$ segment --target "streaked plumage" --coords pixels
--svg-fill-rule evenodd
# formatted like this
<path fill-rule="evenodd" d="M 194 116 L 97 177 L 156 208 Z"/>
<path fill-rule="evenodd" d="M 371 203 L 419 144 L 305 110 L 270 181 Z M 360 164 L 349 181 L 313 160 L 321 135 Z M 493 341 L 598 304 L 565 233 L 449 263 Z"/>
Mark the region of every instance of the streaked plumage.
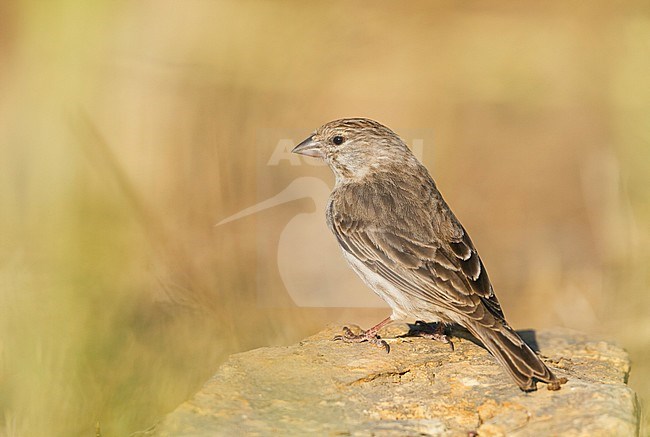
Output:
<path fill-rule="evenodd" d="M 389 304 L 393 311 L 390 319 L 412 318 L 429 322 L 456 323 L 466 328 L 481 341 L 497 360 L 505 367 L 522 390 L 535 390 L 535 380 L 549 383 L 549 389 L 558 389 L 563 381 L 557 378 L 507 323 L 484 266 L 469 236 L 441 196 L 426 168 L 418 161 L 399 137 L 388 128 L 372 120 L 358 118 L 332 121 L 319 128 L 312 136 L 295 148 L 294 152 L 323 158 L 334 172 L 336 183 L 327 207 L 327 223 L 339 242 L 345 257 L 364 282 Z M 354 337 L 379 343 L 373 327 L 365 337 Z"/>

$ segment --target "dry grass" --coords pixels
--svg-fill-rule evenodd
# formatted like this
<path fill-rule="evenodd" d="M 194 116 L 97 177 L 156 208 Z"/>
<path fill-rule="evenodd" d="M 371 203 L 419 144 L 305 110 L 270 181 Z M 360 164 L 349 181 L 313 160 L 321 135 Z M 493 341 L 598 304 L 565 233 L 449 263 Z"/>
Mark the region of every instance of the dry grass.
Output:
<path fill-rule="evenodd" d="M 325 168 L 265 165 L 283 135 L 295 139 L 329 119 L 355 115 L 374 117 L 399 131 L 434 131 L 425 141 L 424 160 L 480 249 L 511 321 L 520 328 L 562 325 L 615 338 L 629 350 L 635 363 L 630 384 L 650 400 L 650 338 L 649 295 L 650 234 L 650 9 L 643 2 L 534 5 L 414 2 L 407 8 L 394 3 L 310 2 L 189 1 L 79 2 L 61 0 L 48 6 L 34 1 L 0 3 L 0 411 L 0 436 L 49 435 L 92 435 L 99 421 L 103 435 L 125 435 L 146 427 L 192 394 L 229 353 L 262 345 L 292 342 L 332 321 L 367 322 L 385 310 L 299 307 L 292 305 L 277 271 L 279 234 L 296 213 L 313 211 L 313 202 L 297 200 L 216 229 L 213 223 L 283 190 L 297 176 L 316 175 L 332 181 Z M 326 286 L 343 261 L 328 256 L 312 286 Z M 360 290 L 361 284 L 345 277 L 344 286 Z"/>

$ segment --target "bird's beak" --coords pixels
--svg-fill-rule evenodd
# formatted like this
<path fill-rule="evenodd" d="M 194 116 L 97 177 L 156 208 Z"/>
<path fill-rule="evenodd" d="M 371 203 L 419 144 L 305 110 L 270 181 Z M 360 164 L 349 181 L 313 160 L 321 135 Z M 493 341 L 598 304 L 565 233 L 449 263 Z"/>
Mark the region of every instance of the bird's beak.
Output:
<path fill-rule="evenodd" d="M 324 158 L 324 154 L 321 149 L 320 144 L 314 140 L 312 135 L 296 146 L 291 152 L 307 156 L 319 158 Z"/>

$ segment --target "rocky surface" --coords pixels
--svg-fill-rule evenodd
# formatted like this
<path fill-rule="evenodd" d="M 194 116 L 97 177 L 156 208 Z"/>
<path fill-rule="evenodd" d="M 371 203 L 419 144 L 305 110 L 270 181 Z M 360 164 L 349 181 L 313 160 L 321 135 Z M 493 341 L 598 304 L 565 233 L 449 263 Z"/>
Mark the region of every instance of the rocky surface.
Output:
<path fill-rule="evenodd" d="M 635 393 L 625 384 L 631 367 L 626 352 L 611 343 L 595 340 L 576 332 L 564 330 L 543 331 L 534 336 L 529 332 L 521 333 L 528 343 L 539 345 L 542 355 L 558 376 L 565 376 L 570 380 L 558 392 L 547 391 L 544 384 L 538 384 L 538 392 L 522 393 L 485 350 L 465 337 L 453 339 L 455 350 L 451 351 L 449 345 L 418 337 L 400 337 L 408 331 L 408 325 L 393 325 L 380 332 L 390 345 L 390 354 L 370 344 L 349 344 L 331 341 L 342 327 L 332 327 L 297 344 L 286 347 L 261 348 L 232 356 L 190 401 L 183 404 L 156 426 L 152 433 L 157 436 L 302 435 L 402 436 L 407 435 L 462 436 L 529 436 L 552 435 L 577 436 L 630 436 L 638 434 L 639 414 Z"/>

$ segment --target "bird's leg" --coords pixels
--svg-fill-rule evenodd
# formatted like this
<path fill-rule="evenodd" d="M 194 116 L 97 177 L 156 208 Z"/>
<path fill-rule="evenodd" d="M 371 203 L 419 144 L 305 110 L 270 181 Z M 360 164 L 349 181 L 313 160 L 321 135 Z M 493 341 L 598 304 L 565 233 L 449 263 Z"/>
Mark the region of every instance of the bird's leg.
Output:
<path fill-rule="evenodd" d="M 380 329 L 392 321 L 390 317 L 387 318 L 371 328 L 358 334 L 354 334 L 348 327 L 343 327 L 343 334 L 335 336 L 332 340 L 339 340 L 350 343 L 358 343 L 366 341 L 378 347 L 383 347 L 388 354 L 390 352 L 390 348 L 387 342 L 381 339 L 377 334 Z"/>
<path fill-rule="evenodd" d="M 434 327 L 430 324 L 423 321 L 416 321 L 416 325 L 420 329 L 417 329 L 413 335 L 435 340 L 449 345 L 451 350 L 454 351 L 454 345 L 445 332 L 445 327 L 444 323 L 440 322 L 436 323 Z"/>

